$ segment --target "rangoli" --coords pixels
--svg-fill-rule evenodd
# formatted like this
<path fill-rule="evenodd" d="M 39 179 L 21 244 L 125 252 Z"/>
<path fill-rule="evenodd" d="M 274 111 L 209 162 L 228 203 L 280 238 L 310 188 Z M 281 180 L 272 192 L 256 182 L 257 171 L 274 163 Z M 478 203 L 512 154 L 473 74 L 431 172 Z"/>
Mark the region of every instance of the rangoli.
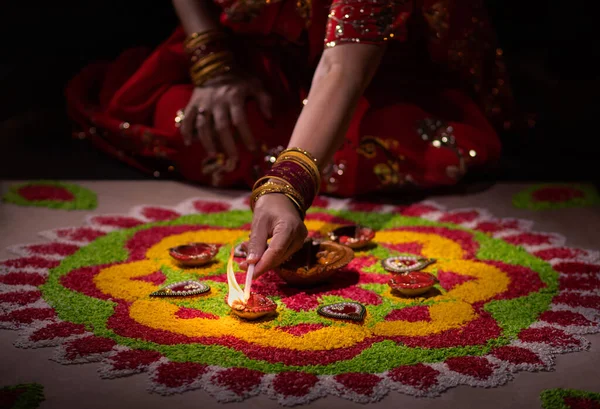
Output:
<path fill-rule="evenodd" d="M 570 207 L 580 207 L 596 205 L 600 204 L 600 197 L 597 191 L 593 185 L 577 184 L 546 184 L 534 185 L 516 194 L 513 198 L 514 207 L 533 210 L 539 210 L 558 209 Z"/>
<path fill-rule="evenodd" d="M 43 386 L 36 383 L 31 383 L 29 384 L 22 384 L 3 387 L 0 387 L 0 408 L 5 409 L 33 409 L 38 408 L 41 402 L 45 400 L 43 392 Z"/>
<path fill-rule="evenodd" d="M 25 183 L 12 185 L 3 197 L 3 202 L 24 206 L 30 206 L 45 207 L 66 210 L 88 210 L 95 209 L 97 205 L 97 197 L 95 193 L 88 189 L 76 184 L 53 181 L 39 180 L 41 181 L 30 181 Z"/>
<path fill-rule="evenodd" d="M 306 288 L 292 287 L 272 272 L 255 281 L 251 289 L 277 302 L 276 314 L 251 323 L 234 316 L 224 301 L 227 295 L 226 263 L 232 247 L 248 239 L 251 215 L 243 198 L 228 202 L 208 202 L 194 198 L 176 207 L 139 206 L 126 215 L 90 216 L 85 226 L 60 228 L 42 233 L 49 243 L 16 246 L 10 249 L 20 257 L 0 262 L 0 325 L 22 331 L 16 346 L 27 348 L 56 347 L 55 360 L 63 364 L 100 362 L 100 375 L 106 379 L 147 372 L 149 391 L 166 395 L 201 388 L 221 402 L 242 400 L 262 393 L 286 405 L 303 403 L 332 394 L 358 402 L 378 401 L 390 391 L 432 397 L 456 385 L 492 387 L 507 383 L 516 371 L 550 370 L 555 354 L 586 349 L 590 344 L 580 335 L 600 331 L 599 260 L 597 252 L 564 247 L 565 239 L 558 234 L 533 232 L 528 221 L 494 218 L 482 209 L 446 210 L 431 201 L 404 207 L 360 204 L 359 209 L 349 200 L 320 199 L 305 220 L 313 237 L 345 224 L 358 224 L 375 229 L 374 245 L 357 251 L 352 262 L 334 275 L 327 284 Z M 393 295 L 388 285 L 391 275 L 380 263 L 388 257 L 411 255 L 436 260 L 421 270 L 436 277 L 434 289 L 419 297 Z M 214 262 L 194 268 L 181 267 L 168 255 L 168 248 L 192 242 L 211 243 L 220 246 Z M 188 280 L 204 283 L 211 290 L 189 297 L 156 297 L 151 294 L 171 284 Z M 330 316 L 346 308 L 356 308 L 357 303 L 367 310 L 359 321 L 337 320 Z M 325 305 L 336 305 L 325 310 L 330 315 L 317 313 Z M 241 271 L 236 281 L 245 282 Z"/>
<path fill-rule="evenodd" d="M 579 390 L 558 388 L 546 390 L 541 393 L 542 409 L 600 409 L 600 393 L 591 392 Z"/>

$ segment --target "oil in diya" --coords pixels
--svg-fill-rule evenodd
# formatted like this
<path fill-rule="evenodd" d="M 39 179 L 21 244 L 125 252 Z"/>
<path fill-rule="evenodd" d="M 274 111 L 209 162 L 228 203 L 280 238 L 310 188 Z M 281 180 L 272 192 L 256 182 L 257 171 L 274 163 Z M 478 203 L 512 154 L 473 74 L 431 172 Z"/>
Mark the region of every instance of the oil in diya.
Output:
<path fill-rule="evenodd" d="M 208 263 L 214 259 L 218 251 L 218 246 L 213 244 L 203 243 L 190 243 L 183 245 L 177 246 L 169 249 L 169 254 L 179 265 L 186 267 L 197 267 Z"/>
<path fill-rule="evenodd" d="M 396 274 L 388 283 L 394 292 L 397 292 L 405 296 L 418 296 L 427 293 L 438 281 L 436 277 L 432 274 L 420 271 L 414 271 L 402 274 Z"/>
<path fill-rule="evenodd" d="M 418 271 L 423 269 L 429 265 L 434 263 L 437 261 L 432 258 L 425 258 L 418 256 L 401 256 L 389 257 L 381 261 L 383 268 L 388 271 L 394 273 L 406 273 L 414 271 Z"/>
<path fill-rule="evenodd" d="M 375 236 L 375 231 L 371 228 L 359 225 L 345 225 L 328 232 L 328 236 L 331 241 L 336 242 L 354 249 L 360 249 L 371 244 Z"/>
<path fill-rule="evenodd" d="M 302 248 L 295 253 L 286 261 L 275 270 L 281 278 L 289 284 L 296 286 L 311 286 L 324 282 L 337 271 L 350 263 L 354 257 L 354 253 L 352 249 L 346 246 L 330 241 L 315 241 L 308 239 L 304 243 Z"/>
<path fill-rule="evenodd" d="M 242 318 L 248 320 L 255 320 L 273 313 L 276 311 L 277 305 L 271 299 L 260 294 L 254 293 L 245 294 L 237 282 L 233 268 L 233 259 L 234 255 L 233 248 L 228 263 L 227 268 L 228 290 L 228 295 L 226 301 L 233 313 Z"/>

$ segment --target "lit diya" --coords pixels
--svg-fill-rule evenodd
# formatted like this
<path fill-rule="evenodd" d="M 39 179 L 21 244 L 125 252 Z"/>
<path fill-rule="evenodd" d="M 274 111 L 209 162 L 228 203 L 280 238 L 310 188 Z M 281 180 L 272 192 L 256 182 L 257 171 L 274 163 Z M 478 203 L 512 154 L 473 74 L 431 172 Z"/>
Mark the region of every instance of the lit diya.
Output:
<path fill-rule="evenodd" d="M 206 264 L 212 260 L 216 255 L 218 251 L 218 246 L 213 244 L 201 243 L 190 243 L 188 244 L 182 245 L 175 247 L 169 249 L 169 255 L 181 265 L 187 267 L 194 267 Z"/>
<path fill-rule="evenodd" d="M 392 290 L 398 292 L 403 295 L 410 296 L 415 296 L 423 294 L 429 291 L 438 281 L 436 277 L 429 273 L 418 271 L 414 271 L 408 273 L 395 275 L 388 283 Z"/>
<path fill-rule="evenodd" d="M 232 250 L 227 267 L 227 275 L 229 291 L 226 301 L 231 308 L 233 313 L 247 320 L 254 320 L 270 314 L 276 311 L 277 305 L 270 299 L 262 295 L 254 293 L 250 293 L 246 295 L 237 282 L 233 268 L 233 263 L 234 251 Z"/>
<path fill-rule="evenodd" d="M 383 267 L 388 271 L 395 273 L 404 273 L 421 270 L 427 266 L 436 262 L 436 259 L 429 259 L 421 257 L 415 256 L 398 256 L 396 257 L 390 257 L 385 259 L 381 262 Z"/>
<path fill-rule="evenodd" d="M 354 249 L 362 248 L 370 244 L 375 236 L 375 231 L 371 228 L 358 225 L 347 225 L 335 229 L 328 233 L 328 236 L 331 241 L 340 243 Z"/>
<path fill-rule="evenodd" d="M 307 240 L 301 249 L 294 254 L 276 270 L 280 277 L 291 285 L 312 285 L 324 281 L 341 268 L 347 265 L 354 257 L 354 252 L 349 247 L 333 242 L 327 241 L 319 242 L 311 240 Z"/>

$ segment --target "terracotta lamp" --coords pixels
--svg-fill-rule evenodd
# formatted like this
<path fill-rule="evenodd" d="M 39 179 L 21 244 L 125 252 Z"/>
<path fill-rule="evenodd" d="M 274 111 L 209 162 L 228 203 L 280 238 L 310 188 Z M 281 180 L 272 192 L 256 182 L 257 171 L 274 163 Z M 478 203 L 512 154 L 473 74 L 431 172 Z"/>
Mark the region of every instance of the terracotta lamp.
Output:
<path fill-rule="evenodd" d="M 353 249 L 359 249 L 371 244 L 371 243 L 375 236 L 375 231 L 370 228 L 358 225 L 347 225 L 335 229 L 328 233 L 328 236 L 330 240 L 347 246 Z"/>
<path fill-rule="evenodd" d="M 319 242 L 307 240 L 301 249 L 295 253 L 292 257 L 281 265 L 276 271 L 282 279 L 290 284 L 300 286 L 313 285 L 324 281 L 341 268 L 347 265 L 354 257 L 354 252 L 349 247 L 330 241 Z"/>
<path fill-rule="evenodd" d="M 216 255 L 218 251 L 218 246 L 213 244 L 201 243 L 191 243 L 182 245 L 168 249 L 170 256 L 179 264 L 186 267 L 195 267 L 210 263 Z"/>
<path fill-rule="evenodd" d="M 436 260 L 431 258 L 425 258 L 418 256 L 414 256 L 401 256 L 389 257 L 381 261 L 382 266 L 388 271 L 395 273 L 407 273 L 413 271 L 423 270 L 427 266 L 436 262 Z"/>
<path fill-rule="evenodd" d="M 246 241 L 237 245 L 234 249 L 234 257 L 239 258 L 246 258 L 248 254 L 248 244 L 250 244 Z"/>
<path fill-rule="evenodd" d="M 421 295 L 429 291 L 438 281 L 436 277 L 429 273 L 418 271 L 415 271 L 404 274 L 396 274 L 388 283 L 392 290 L 406 296 L 414 296 Z"/>
<path fill-rule="evenodd" d="M 233 313 L 242 318 L 248 320 L 254 320 L 266 316 L 275 312 L 277 307 L 276 303 L 267 297 L 260 294 L 252 293 L 246 298 L 244 292 L 237 282 L 233 268 L 233 262 L 234 252 L 233 248 L 228 262 L 227 269 L 228 286 L 229 290 L 226 302 L 230 306 Z"/>
<path fill-rule="evenodd" d="M 155 297 L 182 297 L 193 296 L 202 294 L 206 293 L 210 291 L 210 287 L 206 284 L 193 280 L 185 280 L 187 281 L 178 282 L 168 285 L 150 294 L 150 296 Z"/>

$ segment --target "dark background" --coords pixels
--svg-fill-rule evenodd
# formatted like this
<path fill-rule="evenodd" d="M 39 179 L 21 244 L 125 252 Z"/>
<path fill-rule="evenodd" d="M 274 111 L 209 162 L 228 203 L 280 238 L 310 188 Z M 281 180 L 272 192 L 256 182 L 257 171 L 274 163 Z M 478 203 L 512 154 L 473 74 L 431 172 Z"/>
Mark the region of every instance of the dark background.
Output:
<path fill-rule="evenodd" d="M 170 1 L 148 1 L 43 2 L 35 0 L 0 6 L 0 155 L 0 178 L 5 179 L 63 178 L 78 179 L 135 179 L 148 177 L 92 149 L 86 142 L 71 138 L 71 126 L 66 116 L 63 92 L 66 81 L 87 63 L 100 59 L 110 59 L 126 48 L 138 45 L 156 45 L 168 36 L 177 23 Z M 600 119 L 598 60 L 600 56 L 599 36 L 594 28 L 594 13 L 583 6 L 583 2 L 559 2 L 503 0 L 488 0 L 487 4 L 505 55 L 518 104 L 522 111 L 535 115 L 535 124 L 527 130 L 506 133 L 504 156 L 497 171 L 481 175 L 471 175 L 470 178 L 509 181 L 558 180 L 598 181 L 597 147 Z"/>

